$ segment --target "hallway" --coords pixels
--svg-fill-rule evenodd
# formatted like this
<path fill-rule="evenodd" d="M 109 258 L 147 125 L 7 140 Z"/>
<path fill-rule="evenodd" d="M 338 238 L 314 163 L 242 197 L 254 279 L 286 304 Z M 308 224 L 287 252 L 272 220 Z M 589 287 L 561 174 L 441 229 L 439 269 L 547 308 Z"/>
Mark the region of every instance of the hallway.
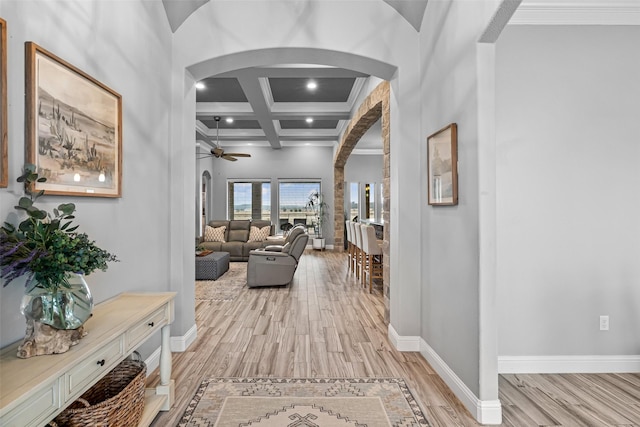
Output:
<path fill-rule="evenodd" d="M 198 339 L 185 353 L 173 353 L 173 376 L 176 382 L 176 402 L 173 410 L 159 415 L 153 426 L 176 425 L 202 379 L 210 377 L 401 377 L 405 379 L 433 426 L 474 426 L 478 424 L 419 353 L 395 351 L 387 340 L 387 329 L 383 322 L 384 310 L 379 283 L 371 294 L 361 288 L 346 270 L 346 253 L 305 251 L 292 285 L 282 288 L 243 288 L 233 301 L 196 301 Z M 573 426 L 640 425 L 639 374 L 606 375 L 509 375 L 500 377 L 501 397 L 505 426 L 569 425 Z M 157 380 L 157 370 L 149 378 L 150 383 Z"/>

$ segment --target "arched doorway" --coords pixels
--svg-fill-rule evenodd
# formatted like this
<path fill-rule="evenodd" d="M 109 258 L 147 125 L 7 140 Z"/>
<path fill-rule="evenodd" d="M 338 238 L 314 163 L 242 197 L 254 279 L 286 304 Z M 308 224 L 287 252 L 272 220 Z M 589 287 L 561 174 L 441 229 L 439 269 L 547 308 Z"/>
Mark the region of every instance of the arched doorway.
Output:
<path fill-rule="evenodd" d="M 359 140 L 375 122 L 382 119 L 383 161 L 384 166 L 383 175 L 383 194 L 382 217 L 384 226 L 383 245 L 383 294 L 385 310 L 385 323 L 389 324 L 390 314 L 390 295 L 389 291 L 390 265 L 389 260 L 390 238 L 390 217 L 389 213 L 390 199 L 390 189 L 389 185 L 390 173 L 390 145 L 390 124 L 389 81 L 384 81 L 377 86 L 361 104 L 346 130 L 338 148 L 334 160 L 334 216 L 335 220 L 334 237 L 336 250 L 342 250 L 345 222 L 338 219 L 343 217 L 342 211 L 344 204 L 344 169 L 348 158 Z"/>

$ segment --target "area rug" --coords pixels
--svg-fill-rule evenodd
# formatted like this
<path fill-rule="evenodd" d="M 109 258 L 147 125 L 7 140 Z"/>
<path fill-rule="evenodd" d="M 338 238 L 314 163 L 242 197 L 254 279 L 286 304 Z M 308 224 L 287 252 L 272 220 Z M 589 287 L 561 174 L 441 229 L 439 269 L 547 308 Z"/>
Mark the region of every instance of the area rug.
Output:
<path fill-rule="evenodd" d="M 202 381 L 177 426 L 238 427 L 252 426 L 261 427 L 335 427 L 341 426 L 368 427 L 387 427 L 430 426 L 427 420 L 403 379 L 397 378 L 322 379 L 230 378 L 213 378 Z"/>
<path fill-rule="evenodd" d="M 230 262 L 228 271 L 223 274 L 216 280 L 202 280 L 196 281 L 195 288 L 195 300 L 222 301 L 232 301 L 239 295 L 241 290 L 246 286 L 246 280 L 247 262 Z"/>

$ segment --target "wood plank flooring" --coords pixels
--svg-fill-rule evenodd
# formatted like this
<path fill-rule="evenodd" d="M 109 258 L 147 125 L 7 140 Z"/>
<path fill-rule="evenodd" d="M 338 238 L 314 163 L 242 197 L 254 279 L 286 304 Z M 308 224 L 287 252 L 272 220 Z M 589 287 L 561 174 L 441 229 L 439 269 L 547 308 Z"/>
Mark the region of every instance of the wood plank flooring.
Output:
<path fill-rule="evenodd" d="M 419 353 L 396 351 L 387 340 L 387 329 L 383 321 L 384 312 L 380 282 L 371 294 L 362 288 L 347 270 L 346 254 L 342 253 L 305 251 L 292 284 L 283 288 L 244 288 L 234 301 L 197 301 L 196 310 L 198 338 L 186 352 L 173 354 L 173 377 L 176 383 L 176 400 L 172 411 L 160 413 L 152 426 L 172 426 L 177 423 L 202 379 L 210 377 L 404 377 L 433 426 L 478 426 L 473 418 Z M 640 374 L 587 375 L 500 375 L 500 398 L 503 403 L 503 426 L 640 426 Z M 150 383 L 158 382 L 157 370 L 149 378 Z"/>

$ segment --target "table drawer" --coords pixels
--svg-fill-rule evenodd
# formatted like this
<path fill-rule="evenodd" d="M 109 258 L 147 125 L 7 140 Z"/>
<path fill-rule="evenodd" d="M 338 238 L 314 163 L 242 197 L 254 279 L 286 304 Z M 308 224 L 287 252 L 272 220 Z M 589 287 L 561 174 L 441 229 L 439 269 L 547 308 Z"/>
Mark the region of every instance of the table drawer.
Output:
<path fill-rule="evenodd" d="M 3 416 L 0 424 L 4 427 L 21 427 L 41 425 L 49 421 L 60 406 L 59 382 L 56 380 L 44 388 L 30 396 L 28 400 Z"/>
<path fill-rule="evenodd" d="M 122 336 L 116 340 L 108 344 L 85 359 L 81 361 L 65 375 L 65 402 L 69 399 L 79 397 L 74 395 L 88 387 L 88 385 L 92 383 L 114 367 L 124 356 L 124 348 Z"/>
<path fill-rule="evenodd" d="M 127 349 L 133 349 L 138 343 L 164 325 L 168 323 L 167 307 L 165 306 L 157 310 L 145 319 L 144 321 L 133 327 L 126 333 L 127 337 Z"/>

